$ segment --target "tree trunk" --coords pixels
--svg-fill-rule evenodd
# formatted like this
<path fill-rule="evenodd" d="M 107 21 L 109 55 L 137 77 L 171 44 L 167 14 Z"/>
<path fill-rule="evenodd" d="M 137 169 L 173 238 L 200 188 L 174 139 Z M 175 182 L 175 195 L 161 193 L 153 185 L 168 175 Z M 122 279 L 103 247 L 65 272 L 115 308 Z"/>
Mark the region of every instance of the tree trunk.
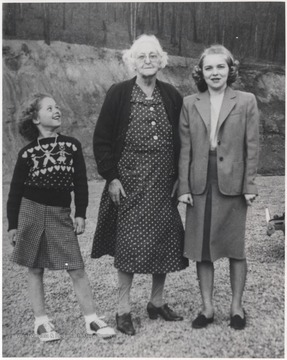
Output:
<path fill-rule="evenodd" d="M 91 10 L 91 3 L 86 4 L 88 5 L 87 11 L 87 15 L 86 26 L 87 24 L 85 31 L 85 35 L 86 43 L 89 44 L 91 35 L 90 36 L 91 32 L 91 28 L 90 24 L 91 24 L 90 18 Z"/>
<path fill-rule="evenodd" d="M 238 26 L 237 11 L 238 11 L 237 7 L 237 3 L 233 3 L 231 4 L 232 8 L 232 13 L 233 23 L 231 31 L 232 40 L 231 45 L 231 49 L 229 50 L 235 53 L 238 47 Z"/>
<path fill-rule="evenodd" d="M 128 26 L 128 30 L 129 40 L 131 44 L 132 42 L 132 5 L 133 4 L 129 3 L 127 5 L 127 18 Z"/>
<path fill-rule="evenodd" d="M 141 35 L 141 34 L 145 33 L 145 28 L 146 10 L 146 4 L 144 3 L 141 4 L 141 6 L 138 7 L 137 16 L 137 35 Z"/>
<path fill-rule="evenodd" d="M 9 3 L 7 4 L 3 4 L 3 8 L 5 15 L 4 27 L 4 31 L 5 35 L 11 36 L 15 36 L 17 35 L 17 31 L 16 10 L 17 4 Z"/>
<path fill-rule="evenodd" d="M 183 28 L 184 12 L 184 4 L 182 4 L 181 7 L 180 11 L 179 28 L 179 39 L 178 44 L 179 42 L 178 49 L 178 55 L 181 56 L 182 54 L 182 36 Z"/>
<path fill-rule="evenodd" d="M 258 57 L 258 24 L 256 24 L 255 27 L 254 40 L 254 44 L 255 54 L 256 60 Z"/>
<path fill-rule="evenodd" d="M 66 28 L 66 3 L 64 3 L 62 4 L 63 10 L 63 16 L 62 29 L 65 30 Z"/>
<path fill-rule="evenodd" d="M 154 15 L 154 3 L 150 3 L 149 5 L 150 9 L 150 13 L 151 25 L 151 30 L 154 31 L 155 24 Z"/>
<path fill-rule="evenodd" d="M 19 8 L 20 20 L 23 21 L 24 19 L 24 14 L 23 3 L 19 3 Z"/>
<path fill-rule="evenodd" d="M 105 3 L 105 13 L 104 18 L 106 22 L 108 19 L 108 3 Z"/>
<path fill-rule="evenodd" d="M 131 32 L 132 40 L 133 42 L 136 38 L 137 34 L 137 15 L 138 3 L 131 3 Z"/>
<path fill-rule="evenodd" d="M 192 21 L 193 37 L 193 42 L 197 43 L 198 41 L 197 29 L 196 12 L 196 4 L 194 3 L 190 3 L 190 9 Z"/>
<path fill-rule="evenodd" d="M 157 35 L 159 35 L 160 23 L 159 7 L 159 4 L 157 3 L 155 3 L 156 20 L 156 23 Z"/>
<path fill-rule="evenodd" d="M 152 21 L 151 8 L 150 4 L 147 4 L 148 14 L 148 21 L 149 29 L 151 27 Z"/>
<path fill-rule="evenodd" d="M 104 46 L 106 46 L 107 42 L 107 35 L 108 29 L 106 23 L 105 19 L 104 21 L 103 19 L 102 25 L 102 29 L 104 34 L 102 42 L 103 47 Z"/>
<path fill-rule="evenodd" d="M 48 3 L 43 3 L 43 16 L 44 34 L 44 42 L 48 45 L 50 45 L 50 4 Z"/>
<path fill-rule="evenodd" d="M 224 45 L 225 43 L 225 36 L 226 20 L 226 16 L 227 12 L 226 9 L 226 5 L 224 5 L 223 14 L 223 18 L 221 30 L 221 44 Z M 220 18 L 219 16 L 219 20 L 220 22 Z"/>
<path fill-rule="evenodd" d="M 224 16 L 220 22 L 220 9 L 217 3 L 216 6 L 216 37 L 215 42 L 220 43 L 222 43 L 221 38 L 221 24 L 224 24 L 225 19 Z M 219 4 L 221 5 L 219 6 L 225 6 L 223 5 Z"/>
<path fill-rule="evenodd" d="M 114 9 L 114 13 L 113 11 L 114 17 L 114 22 L 117 22 L 117 4 L 115 4 Z"/>
<path fill-rule="evenodd" d="M 130 9 L 130 23 L 131 29 L 130 27 L 131 38 L 132 42 L 134 39 L 134 35 L 133 33 L 134 25 L 133 21 L 134 23 L 134 7 L 132 3 L 129 5 L 131 6 Z"/>
<path fill-rule="evenodd" d="M 211 26 L 210 15 L 210 4 L 208 3 L 204 3 L 205 7 L 205 12 L 204 10 L 205 18 L 206 36 L 206 40 L 205 40 L 209 45 L 212 41 L 211 40 L 211 35 L 210 31 Z"/>
<path fill-rule="evenodd" d="M 134 15 L 133 27 L 134 25 L 133 32 L 133 42 L 136 39 L 137 35 L 137 21 L 138 7 L 138 3 L 134 3 L 134 12 L 133 17 Z"/>
<path fill-rule="evenodd" d="M 285 41 L 285 31 L 280 31 L 280 24 L 284 24 L 285 23 L 284 20 L 285 20 L 284 11 L 283 12 L 281 6 L 278 6 L 276 13 L 275 35 L 275 37 L 273 43 L 274 47 L 273 48 L 273 61 L 277 59 L 277 55 L 278 55 L 280 56 L 279 51 L 280 47 L 280 43 L 282 43 L 282 49 L 284 49 Z M 281 19 L 283 21 L 280 21 L 280 17 Z"/>
<path fill-rule="evenodd" d="M 222 34 L 222 45 L 226 44 L 225 43 L 225 28 L 223 25 Z"/>
<path fill-rule="evenodd" d="M 70 18 L 70 24 L 73 24 L 73 19 L 74 19 L 73 15 L 74 13 L 73 4 L 71 4 L 70 9 L 70 15 L 71 13 Z"/>
<path fill-rule="evenodd" d="M 176 46 L 176 15 L 176 6 L 174 3 L 172 6 L 172 13 L 171 30 L 171 34 L 170 43 L 174 46 Z"/>
<path fill-rule="evenodd" d="M 129 27 L 128 25 L 129 31 L 129 38 L 131 43 L 134 41 L 137 35 L 137 10 L 138 8 L 137 3 L 129 3 L 128 6 L 129 12 L 128 10 Z"/>
<path fill-rule="evenodd" d="M 164 32 L 164 3 L 160 3 L 160 6 L 158 3 L 158 7 L 161 6 L 161 8 L 159 12 L 160 13 L 159 18 L 158 30 L 158 34 L 159 36 L 163 36 Z"/>

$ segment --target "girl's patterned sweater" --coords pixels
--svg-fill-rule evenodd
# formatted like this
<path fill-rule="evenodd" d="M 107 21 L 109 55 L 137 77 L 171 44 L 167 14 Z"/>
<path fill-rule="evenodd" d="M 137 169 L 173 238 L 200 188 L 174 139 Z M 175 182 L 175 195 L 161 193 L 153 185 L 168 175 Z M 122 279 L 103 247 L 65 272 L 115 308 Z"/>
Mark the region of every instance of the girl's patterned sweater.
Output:
<path fill-rule="evenodd" d="M 75 196 L 74 200 L 75 204 L 75 217 L 85 217 L 88 204 L 88 188 L 85 163 L 80 142 L 74 138 L 58 134 L 56 141 L 54 137 L 40 139 L 39 141 L 35 140 L 26 146 L 19 152 L 17 162 L 14 171 L 7 203 L 7 214 L 9 225 L 8 230 L 17 228 L 19 212 L 22 196 L 33 201 L 50 206 L 70 207 L 71 201 L 71 192 L 74 191 Z"/>

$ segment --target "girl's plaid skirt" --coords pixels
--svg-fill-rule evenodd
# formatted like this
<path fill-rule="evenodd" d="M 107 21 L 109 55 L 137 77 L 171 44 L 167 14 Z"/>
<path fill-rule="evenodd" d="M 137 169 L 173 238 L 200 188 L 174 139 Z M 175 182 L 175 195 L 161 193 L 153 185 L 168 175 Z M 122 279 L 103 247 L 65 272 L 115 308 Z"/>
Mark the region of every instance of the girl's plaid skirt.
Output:
<path fill-rule="evenodd" d="M 72 219 L 70 218 L 71 209 L 66 207 L 58 207 L 48 206 L 23 198 L 21 203 L 19 215 L 16 239 L 16 243 L 11 260 L 20 265 L 32 268 L 48 268 L 54 270 L 66 269 L 67 270 L 85 268 L 81 254 L 77 237 L 74 231 Z"/>

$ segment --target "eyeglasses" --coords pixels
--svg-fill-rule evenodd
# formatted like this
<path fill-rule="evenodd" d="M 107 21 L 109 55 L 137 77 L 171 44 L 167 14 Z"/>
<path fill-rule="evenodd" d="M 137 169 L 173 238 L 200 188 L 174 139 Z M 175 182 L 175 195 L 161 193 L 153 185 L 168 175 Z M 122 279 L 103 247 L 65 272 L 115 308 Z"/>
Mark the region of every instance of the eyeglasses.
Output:
<path fill-rule="evenodd" d="M 143 62 L 147 60 L 148 59 L 152 62 L 154 62 L 158 60 L 158 55 L 156 54 L 141 54 L 135 58 L 137 59 L 137 60 L 141 62 Z"/>

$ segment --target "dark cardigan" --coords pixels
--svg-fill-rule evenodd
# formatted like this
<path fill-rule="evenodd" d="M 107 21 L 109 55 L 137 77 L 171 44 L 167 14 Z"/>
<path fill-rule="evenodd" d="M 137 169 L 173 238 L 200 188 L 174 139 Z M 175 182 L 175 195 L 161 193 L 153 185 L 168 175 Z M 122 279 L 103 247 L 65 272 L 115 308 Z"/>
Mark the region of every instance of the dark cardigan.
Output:
<path fill-rule="evenodd" d="M 136 77 L 127 81 L 112 85 L 108 91 L 99 116 L 95 129 L 93 139 L 93 149 L 99 174 L 110 183 L 114 178 L 119 178 L 117 166 L 121 156 L 128 127 L 129 121 L 131 104 L 130 102 L 132 90 L 136 80 Z M 173 130 L 173 137 L 175 153 L 175 169 L 178 170 L 178 162 L 180 147 L 180 143 L 178 129 L 179 117 L 182 104 L 182 97 L 176 89 L 171 85 L 156 79 L 156 83 L 160 91 L 167 114 Z"/>

